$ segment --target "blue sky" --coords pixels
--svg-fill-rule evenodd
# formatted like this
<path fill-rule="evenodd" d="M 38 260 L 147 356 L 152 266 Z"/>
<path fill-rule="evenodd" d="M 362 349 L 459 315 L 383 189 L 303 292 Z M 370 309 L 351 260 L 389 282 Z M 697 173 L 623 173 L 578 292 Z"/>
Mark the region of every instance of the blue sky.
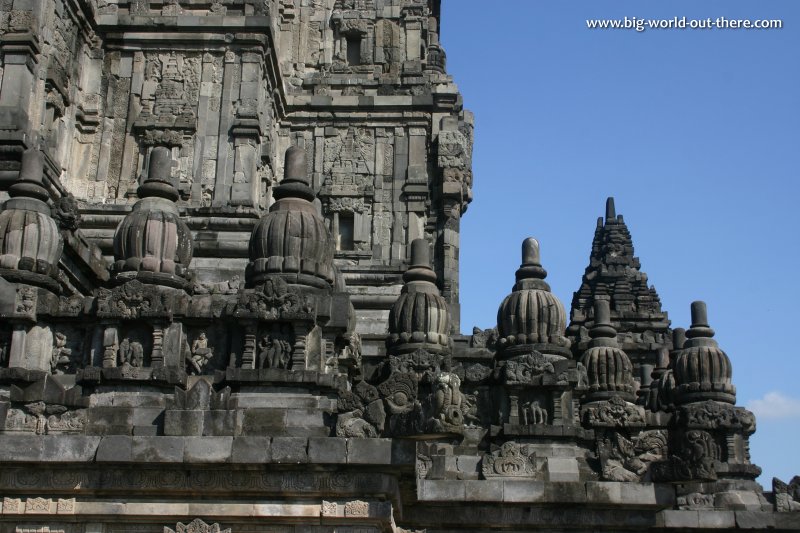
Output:
<path fill-rule="evenodd" d="M 636 253 L 676 327 L 688 327 L 690 303 L 698 298 L 707 301 L 716 339 L 731 358 L 739 405 L 746 405 L 758 414 L 758 430 L 750 442 L 753 461 L 765 470 L 759 480 L 770 490 L 772 475 L 787 480 L 800 472 L 800 395 L 799 280 L 800 244 L 797 202 L 800 198 L 800 7 L 798 0 L 672 0 L 553 0 L 490 2 L 483 0 L 443 0 L 441 38 L 448 55 L 448 67 L 476 119 L 474 200 L 462 221 L 461 262 L 462 331 L 495 326 L 497 306 L 512 287 L 523 238 L 534 235 L 541 241 L 542 261 L 554 292 L 567 307 L 587 265 L 596 218 L 604 213 L 605 197 L 613 196 L 632 233 Z M 626 18 L 655 19 L 680 18 L 783 19 L 783 30 L 589 30 L 585 20 Z"/>

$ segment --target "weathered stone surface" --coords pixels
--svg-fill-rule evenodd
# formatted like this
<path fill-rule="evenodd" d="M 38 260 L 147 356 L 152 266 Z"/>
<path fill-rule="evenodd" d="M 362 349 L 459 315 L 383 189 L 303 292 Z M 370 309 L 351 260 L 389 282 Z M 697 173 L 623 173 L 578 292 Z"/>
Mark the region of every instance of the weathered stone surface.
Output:
<path fill-rule="evenodd" d="M 171 463 L 182 462 L 184 458 L 185 439 L 179 437 L 158 436 L 154 437 L 133 437 L 132 455 L 134 462 L 155 463 Z"/>
<path fill-rule="evenodd" d="M 392 439 L 364 439 L 352 438 L 347 440 L 347 462 L 350 464 L 391 464 L 392 460 Z"/>
<path fill-rule="evenodd" d="M 186 437 L 184 443 L 184 461 L 194 463 L 213 463 L 228 462 L 232 454 L 233 437 Z"/>
<path fill-rule="evenodd" d="M 133 458 L 133 439 L 129 436 L 108 436 L 102 438 L 98 446 L 95 458 L 96 462 L 130 462 Z"/>
<path fill-rule="evenodd" d="M 290 464 L 297 463 L 306 463 L 309 461 L 308 452 L 308 439 L 300 437 L 273 437 L 271 444 L 271 458 L 274 463 L 286 463 Z"/>
<path fill-rule="evenodd" d="M 308 460 L 310 463 L 321 464 L 331 463 L 338 464 L 346 463 L 348 455 L 347 450 L 347 439 L 326 437 L 316 437 L 308 439 Z"/>
<path fill-rule="evenodd" d="M 271 461 L 271 441 L 270 437 L 256 436 L 241 436 L 234 438 L 231 447 L 231 462 L 239 464 L 263 464 Z"/>

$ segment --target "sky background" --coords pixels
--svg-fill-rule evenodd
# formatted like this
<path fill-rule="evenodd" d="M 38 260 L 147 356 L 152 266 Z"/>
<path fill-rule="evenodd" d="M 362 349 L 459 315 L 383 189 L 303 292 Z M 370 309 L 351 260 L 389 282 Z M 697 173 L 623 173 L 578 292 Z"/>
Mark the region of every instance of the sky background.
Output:
<path fill-rule="evenodd" d="M 606 196 L 613 196 L 631 231 L 636 253 L 676 327 L 688 327 L 691 301 L 705 299 L 718 342 L 731 359 L 738 403 L 756 412 L 759 427 L 751 440 L 752 460 L 765 470 L 759 480 L 770 491 L 773 475 L 786 481 L 800 473 L 800 324 L 799 242 L 800 148 L 800 0 L 634 0 L 505 0 L 443 0 L 441 38 L 447 53 L 447 67 L 462 92 L 466 108 L 475 113 L 474 200 L 462 220 L 461 261 L 462 332 L 495 326 L 497 306 L 512 288 L 522 240 L 529 235 L 539 239 L 549 284 L 568 309 L 588 261 L 596 219 L 603 215 Z M 783 19 L 783 30 L 588 30 L 586 19 L 627 17 L 647 18 Z"/>

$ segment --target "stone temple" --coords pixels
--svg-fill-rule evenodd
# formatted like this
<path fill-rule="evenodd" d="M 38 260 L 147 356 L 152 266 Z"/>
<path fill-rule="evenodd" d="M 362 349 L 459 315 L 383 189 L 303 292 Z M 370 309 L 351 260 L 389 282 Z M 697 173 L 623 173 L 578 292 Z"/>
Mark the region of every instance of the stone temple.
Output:
<path fill-rule="evenodd" d="M 588 266 L 568 312 L 546 283 L 547 247 L 525 239 L 512 291 L 498 306 L 497 328 L 464 334 L 459 320 L 459 226 L 471 198 L 473 122 L 450 75 L 439 39 L 440 0 L 0 0 L 0 533 L 208 533 L 464 531 L 671 531 L 742 529 L 800 530 L 800 477 L 764 492 L 747 448 L 756 418 L 737 404 L 730 360 L 714 338 L 705 302 L 693 302 L 690 328 L 674 328 L 634 254 L 629 229 L 610 198 L 595 230 Z"/>

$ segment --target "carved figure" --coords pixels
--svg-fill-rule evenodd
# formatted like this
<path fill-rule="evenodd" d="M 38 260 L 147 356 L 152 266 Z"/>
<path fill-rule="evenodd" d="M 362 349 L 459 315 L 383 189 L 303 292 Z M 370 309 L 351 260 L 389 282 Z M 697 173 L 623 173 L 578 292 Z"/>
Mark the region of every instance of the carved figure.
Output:
<path fill-rule="evenodd" d="M 78 226 L 81 217 L 76 199 L 71 193 L 67 195 L 63 196 L 56 202 L 56 208 L 53 213 L 53 217 L 59 225 L 60 229 L 72 230 L 76 230 Z"/>
<path fill-rule="evenodd" d="M 538 401 L 535 400 L 530 402 L 525 403 L 522 408 L 522 417 L 524 425 L 547 425 L 549 415 L 547 409 L 540 406 Z"/>
<path fill-rule="evenodd" d="M 126 337 L 119 345 L 119 364 L 122 365 L 126 364 L 130 364 L 131 351 L 130 342 Z"/>
<path fill-rule="evenodd" d="M 205 332 L 201 332 L 198 338 L 193 343 L 191 349 L 190 354 L 187 358 L 187 362 L 189 367 L 189 372 L 196 375 L 201 374 L 205 366 L 213 356 L 213 348 L 208 348 L 208 340 Z"/>
<path fill-rule="evenodd" d="M 280 338 L 274 334 L 263 335 L 259 343 L 259 349 L 257 363 L 257 368 L 288 368 L 291 354 L 291 346 L 288 341 Z"/>
<path fill-rule="evenodd" d="M 608 480 L 615 481 L 641 481 L 645 476 L 651 463 L 663 460 L 666 454 L 667 442 L 665 434 L 660 431 L 653 431 L 645 432 L 636 437 L 629 439 L 624 436 L 618 431 L 614 431 L 608 436 L 598 441 L 598 453 L 600 457 L 603 477 Z"/>
<path fill-rule="evenodd" d="M 71 360 L 72 350 L 66 347 L 67 337 L 62 333 L 58 331 L 55 335 L 55 345 L 52 351 L 51 364 L 51 371 L 55 374 L 64 374 L 73 360 Z"/>
<path fill-rule="evenodd" d="M 134 367 L 142 367 L 144 363 L 144 352 L 143 347 L 141 343 L 137 341 L 130 342 L 130 365 Z"/>

